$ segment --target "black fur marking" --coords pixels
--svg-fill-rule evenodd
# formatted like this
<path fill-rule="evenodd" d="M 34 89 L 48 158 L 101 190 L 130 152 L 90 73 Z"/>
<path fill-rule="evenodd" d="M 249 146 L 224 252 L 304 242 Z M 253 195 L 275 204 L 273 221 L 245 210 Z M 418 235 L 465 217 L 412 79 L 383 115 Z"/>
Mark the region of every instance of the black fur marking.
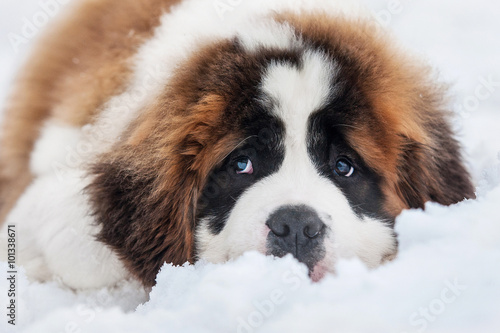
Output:
<path fill-rule="evenodd" d="M 247 189 L 260 180 L 272 174 L 278 170 L 284 159 L 284 148 L 282 142 L 284 134 L 283 124 L 278 120 L 262 110 L 253 112 L 252 116 L 246 119 L 242 131 L 247 139 L 224 160 L 219 167 L 213 170 L 198 202 L 198 208 L 197 221 L 208 217 L 210 221 L 209 226 L 212 234 L 219 234 L 225 226 L 226 221 L 238 199 Z M 235 168 L 236 161 L 242 156 L 247 157 L 251 160 L 254 170 L 254 174 L 237 174 Z"/>
<path fill-rule="evenodd" d="M 309 122 L 309 138 L 308 149 L 311 157 L 321 175 L 331 180 L 336 186 L 340 188 L 348 200 L 353 210 L 359 217 L 366 216 L 379 219 L 388 222 L 393 226 L 394 220 L 384 210 L 384 202 L 385 198 L 381 189 L 381 177 L 366 165 L 355 149 L 347 144 L 344 133 L 349 130 L 349 126 L 355 126 L 350 119 L 357 117 L 350 111 L 353 106 L 345 102 L 349 98 L 343 99 L 337 98 L 324 109 L 312 115 Z M 351 177 L 345 177 L 338 175 L 334 172 L 336 161 L 343 157 L 348 159 L 356 169 Z"/>

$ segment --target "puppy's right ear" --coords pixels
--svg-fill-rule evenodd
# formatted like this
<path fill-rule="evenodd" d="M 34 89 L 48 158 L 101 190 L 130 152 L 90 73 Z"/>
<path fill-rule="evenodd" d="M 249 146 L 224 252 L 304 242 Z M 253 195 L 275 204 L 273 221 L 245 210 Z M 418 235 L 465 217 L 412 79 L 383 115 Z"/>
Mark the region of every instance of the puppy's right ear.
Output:
<path fill-rule="evenodd" d="M 97 236 L 98 240 L 112 247 L 132 273 L 147 286 L 153 286 L 158 272 L 165 262 L 181 265 L 192 260 L 194 246 L 192 224 L 192 208 L 193 195 L 189 185 L 189 176 L 173 188 L 166 186 L 158 186 L 157 178 L 158 170 L 153 170 L 154 166 L 149 166 L 144 163 L 134 163 L 130 156 L 117 156 L 113 154 L 105 157 L 92 168 L 93 180 L 87 189 L 96 221 L 102 228 Z"/>
<path fill-rule="evenodd" d="M 199 194 L 202 190 L 212 168 L 241 142 L 241 138 L 235 134 L 226 134 L 230 131 L 223 126 L 231 126 L 221 115 L 226 105 L 225 98 L 209 94 L 199 102 L 176 114 L 172 110 L 167 122 L 157 119 L 165 119 L 160 108 L 153 108 L 160 114 L 147 118 L 137 126 L 136 130 L 128 139 L 114 147 L 113 151 L 102 156 L 91 170 L 92 182 L 87 188 L 96 221 L 103 227 L 97 238 L 113 248 L 129 269 L 133 273 L 148 286 L 154 285 L 157 273 L 165 262 L 181 266 L 188 261 L 193 263 L 195 254 L 194 237 L 195 213 Z"/>

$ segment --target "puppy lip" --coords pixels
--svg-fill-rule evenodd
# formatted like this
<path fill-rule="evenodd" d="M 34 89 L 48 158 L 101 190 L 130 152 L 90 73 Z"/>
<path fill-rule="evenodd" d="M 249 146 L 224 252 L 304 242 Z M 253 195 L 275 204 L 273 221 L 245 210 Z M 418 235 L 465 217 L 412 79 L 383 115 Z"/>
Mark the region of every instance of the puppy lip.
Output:
<path fill-rule="evenodd" d="M 325 277 L 328 272 L 328 270 L 326 266 L 321 262 L 314 266 L 312 270 L 309 271 L 309 275 L 312 281 L 315 282 L 319 282 Z"/>

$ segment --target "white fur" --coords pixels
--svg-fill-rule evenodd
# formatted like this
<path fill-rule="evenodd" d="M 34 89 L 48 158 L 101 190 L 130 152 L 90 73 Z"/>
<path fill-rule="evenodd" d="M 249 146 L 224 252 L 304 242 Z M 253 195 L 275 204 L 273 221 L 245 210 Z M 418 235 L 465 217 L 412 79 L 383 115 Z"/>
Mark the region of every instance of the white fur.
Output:
<path fill-rule="evenodd" d="M 83 190 L 88 181 L 81 171 L 71 171 L 72 182 L 60 182 L 52 175 L 39 177 L 27 190 L 7 218 L 5 225 L 16 225 L 17 229 L 18 249 L 18 263 L 24 266 L 29 277 L 40 280 L 56 279 L 73 288 L 80 289 L 99 288 L 113 285 L 122 280 L 129 278 L 128 273 L 110 248 L 99 242 L 95 241 L 94 236 L 99 230 L 89 213 L 90 208 Z"/>
<path fill-rule="evenodd" d="M 83 190 L 90 182 L 85 167 L 94 151 L 92 144 L 97 144 L 87 139 L 89 127 L 77 128 L 53 122 L 47 122 L 42 129 L 40 138 L 36 143 L 31 156 L 30 167 L 36 179 L 28 188 L 7 217 L 5 225 L 16 225 L 18 230 L 19 257 L 17 262 L 25 267 L 28 277 L 38 280 L 59 280 L 66 285 L 76 289 L 93 289 L 113 285 L 124 279 L 129 279 L 129 274 L 110 248 L 94 239 L 100 230 L 90 213 L 88 199 Z"/>
<path fill-rule="evenodd" d="M 278 105 L 275 111 L 285 124 L 287 148 L 291 155 L 291 150 L 298 147 L 306 149 L 307 122 L 311 113 L 318 110 L 326 101 L 331 93 L 331 85 L 332 79 L 336 74 L 336 70 L 324 54 L 310 51 L 305 51 L 302 57 L 303 66 L 300 70 L 288 64 L 277 63 L 272 63 L 267 70 L 262 83 L 262 89 L 265 95 Z"/>
<path fill-rule="evenodd" d="M 208 229 L 207 221 L 202 222 L 197 235 L 200 257 L 211 261 L 220 262 L 236 257 L 249 250 L 265 251 L 265 243 L 269 229 L 265 224 L 269 216 L 280 207 L 287 205 L 306 205 L 315 209 L 328 228 L 326 243 L 326 256 L 321 265 L 331 270 L 339 256 L 346 258 L 357 256 L 370 266 L 380 264 L 384 256 L 393 252 L 395 246 L 392 229 L 381 222 L 367 218 L 361 219 L 356 215 L 343 193 L 329 180 L 319 175 L 307 151 L 307 127 L 309 116 L 323 106 L 330 94 L 331 80 L 336 74 L 336 70 L 322 53 L 305 52 L 303 59 L 303 68 L 299 69 L 287 64 L 272 64 L 268 69 L 262 84 L 262 90 L 276 105 L 275 113 L 284 121 L 286 134 L 285 143 L 285 159 L 279 171 L 255 184 L 240 197 L 232 211 L 225 227 L 219 235 L 212 235 Z"/>
<path fill-rule="evenodd" d="M 81 139 L 81 129 L 61 124 L 57 124 L 53 122 L 47 122 L 42 129 L 40 137 L 36 143 L 32 152 L 30 162 L 30 169 L 34 176 L 41 176 L 50 174 L 54 171 L 53 167 L 57 165 L 65 165 L 70 164 L 71 151 L 77 146 Z"/>

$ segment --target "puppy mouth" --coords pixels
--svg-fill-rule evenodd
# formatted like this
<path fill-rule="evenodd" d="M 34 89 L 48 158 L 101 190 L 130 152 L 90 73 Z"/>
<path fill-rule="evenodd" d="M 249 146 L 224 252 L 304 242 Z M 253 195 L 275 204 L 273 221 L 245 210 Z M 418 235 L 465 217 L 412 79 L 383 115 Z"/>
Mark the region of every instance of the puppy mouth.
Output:
<path fill-rule="evenodd" d="M 274 242 L 269 242 L 268 240 L 267 248 L 265 253 L 274 257 L 281 258 L 287 255 L 293 255 L 293 257 L 308 268 L 309 276 L 313 282 L 317 282 L 321 280 L 326 274 L 329 270 L 324 260 L 325 256 L 325 252 L 322 246 L 317 247 L 313 250 L 308 247 L 299 246 L 295 247 L 295 251 L 289 251 L 280 246 Z M 273 237 L 269 237 L 272 239 Z"/>
<path fill-rule="evenodd" d="M 314 266 L 312 270 L 310 268 L 309 272 L 309 276 L 313 282 L 318 282 L 322 280 L 326 275 L 329 271 L 327 267 L 321 262 Z"/>

